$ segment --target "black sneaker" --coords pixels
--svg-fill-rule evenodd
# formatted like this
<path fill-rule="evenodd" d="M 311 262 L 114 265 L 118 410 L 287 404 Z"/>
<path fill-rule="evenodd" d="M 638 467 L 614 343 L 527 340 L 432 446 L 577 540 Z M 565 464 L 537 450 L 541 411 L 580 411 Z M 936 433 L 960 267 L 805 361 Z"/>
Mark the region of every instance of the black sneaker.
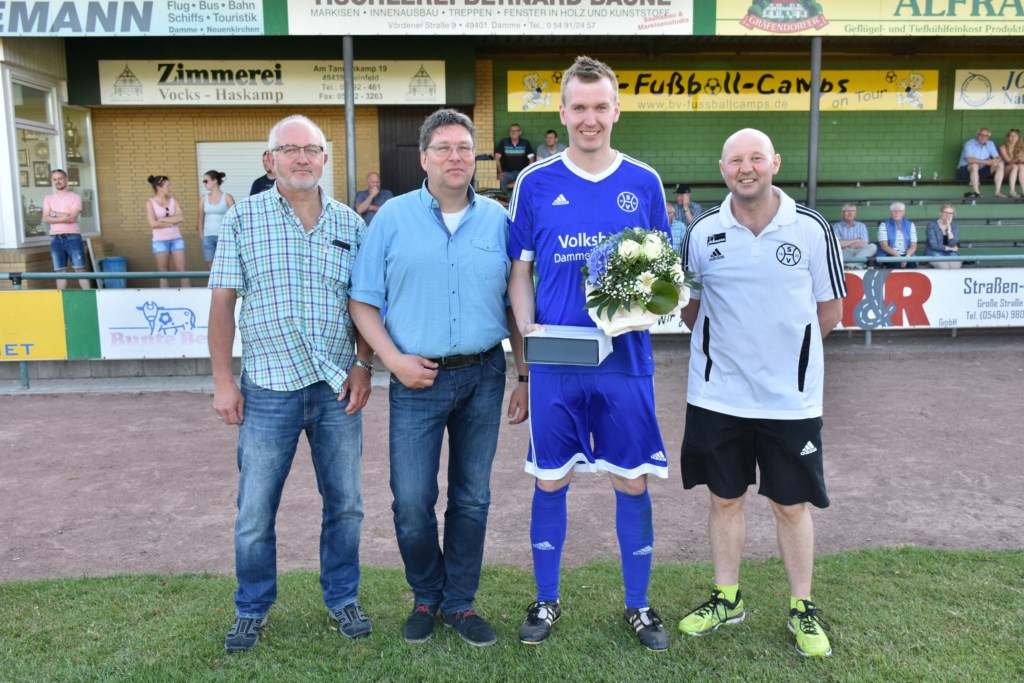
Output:
<path fill-rule="evenodd" d="M 522 643 L 528 645 L 537 645 L 544 641 L 551 633 L 552 625 L 560 619 L 561 609 L 559 601 L 535 601 L 528 608 L 527 617 L 519 631 L 519 638 Z"/>
<path fill-rule="evenodd" d="M 433 633 L 436 625 L 437 605 L 432 605 L 417 603 L 404 625 L 403 633 L 405 641 L 409 643 L 422 643 L 428 640 Z"/>
<path fill-rule="evenodd" d="M 372 622 L 362 610 L 357 601 L 336 610 L 329 610 L 330 621 L 337 622 L 339 632 L 346 638 L 355 639 L 369 636 L 372 631 Z"/>
<path fill-rule="evenodd" d="M 643 608 L 627 608 L 624 613 L 624 620 L 634 629 L 638 639 L 643 646 L 652 651 L 664 651 L 669 647 L 669 637 L 661 619 L 652 608 L 645 607 Z"/>
<path fill-rule="evenodd" d="M 227 633 L 224 643 L 225 650 L 230 653 L 247 652 L 258 642 L 260 630 L 267 619 L 261 618 L 237 617 Z"/>
<path fill-rule="evenodd" d="M 474 646 L 482 647 L 494 644 L 497 639 L 493 628 L 471 608 L 466 610 L 459 611 L 449 615 L 444 615 L 444 621 L 446 625 L 453 627 L 462 639 Z"/>

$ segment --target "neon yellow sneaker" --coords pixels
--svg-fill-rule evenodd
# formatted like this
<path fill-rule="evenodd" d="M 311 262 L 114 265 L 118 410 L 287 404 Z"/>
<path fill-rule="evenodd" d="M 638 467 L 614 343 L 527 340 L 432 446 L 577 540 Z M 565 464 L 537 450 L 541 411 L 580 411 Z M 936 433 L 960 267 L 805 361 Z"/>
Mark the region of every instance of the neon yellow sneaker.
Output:
<path fill-rule="evenodd" d="M 746 619 L 742 601 L 742 591 L 737 591 L 735 602 L 729 602 L 720 590 L 714 589 L 711 595 L 711 599 L 699 606 L 684 617 L 679 623 L 679 631 L 685 634 L 693 636 L 702 636 L 710 634 L 724 624 L 736 624 Z"/>
<path fill-rule="evenodd" d="M 832 651 L 826 631 L 830 631 L 830 626 L 821 616 L 820 612 L 810 600 L 799 600 L 797 608 L 791 609 L 788 624 L 789 630 L 795 634 L 796 640 L 796 648 L 799 654 L 805 657 L 822 657 L 831 655 Z"/>

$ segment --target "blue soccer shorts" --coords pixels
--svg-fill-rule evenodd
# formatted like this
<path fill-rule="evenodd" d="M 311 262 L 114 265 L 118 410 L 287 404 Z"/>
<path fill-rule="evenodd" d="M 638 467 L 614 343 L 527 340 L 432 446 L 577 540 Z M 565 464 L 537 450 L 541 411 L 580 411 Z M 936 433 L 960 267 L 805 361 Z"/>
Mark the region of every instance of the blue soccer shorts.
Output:
<path fill-rule="evenodd" d="M 566 374 L 535 372 L 530 376 L 530 443 L 525 470 L 540 480 L 558 480 L 567 475 L 571 469 L 584 472 L 606 471 L 627 479 L 633 479 L 645 474 L 667 479 L 667 458 L 656 415 L 653 380 L 649 377 L 618 374 Z"/>

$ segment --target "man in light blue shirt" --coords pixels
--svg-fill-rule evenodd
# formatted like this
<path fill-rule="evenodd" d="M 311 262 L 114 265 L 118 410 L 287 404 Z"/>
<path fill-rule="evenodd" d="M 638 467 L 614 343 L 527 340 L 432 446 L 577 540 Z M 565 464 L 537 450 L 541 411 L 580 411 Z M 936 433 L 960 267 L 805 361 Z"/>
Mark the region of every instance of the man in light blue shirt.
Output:
<path fill-rule="evenodd" d="M 994 179 L 996 187 L 994 196 L 998 198 L 1004 198 L 1001 190 L 1004 174 L 1004 164 L 996 146 L 991 140 L 991 131 L 987 128 L 981 128 L 975 137 L 967 140 L 964 144 L 956 172 L 956 177 L 961 180 L 970 180 L 971 190 L 963 195 L 968 198 L 978 198 L 982 196 L 980 192 L 980 180 Z"/>
<path fill-rule="evenodd" d="M 867 228 L 864 223 L 856 220 L 857 210 L 856 205 L 848 203 L 842 206 L 842 220 L 835 223 L 832 226 L 838 240 L 843 253 L 844 263 L 849 259 L 854 259 L 858 262 L 845 265 L 847 269 L 858 268 L 866 268 L 865 264 L 858 261 L 861 259 L 865 259 L 875 256 L 877 251 L 877 245 L 870 241 Z"/>
<path fill-rule="evenodd" d="M 414 598 L 413 610 L 403 629 L 406 642 L 421 643 L 432 637 L 439 610 L 445 622 L 473 646 L 489 646 L 497 640 L 493 629 L 472 607 L 479 582 L 490 497 L 489 483 L 506 383 L 506 361 L 501 340 L 510 337 L 519 380 L 509 403 L 508 419 L 514 425 L 527 418 L 527 374 L 522 352 L 522 340 L 508 306 L 508 219 L 500 203 L 477 195 L 470 185 L 475 169 L 475 127 L 466 115 L 444 108 L 426 118 L 420 132 L 420 160 L 428 178 L 421 188 L 391 200 L 381 208 L 368 230 L 356 261 L 350 303 L 354 323 L 391 372 L 389 429 L 392 503 L 397 540 Z M 447 504 L 442 546 L 435 514 L 442 440 L 446 430 L 449 442 Z M 386 306 L 386 321 L 379 313 Z"/>

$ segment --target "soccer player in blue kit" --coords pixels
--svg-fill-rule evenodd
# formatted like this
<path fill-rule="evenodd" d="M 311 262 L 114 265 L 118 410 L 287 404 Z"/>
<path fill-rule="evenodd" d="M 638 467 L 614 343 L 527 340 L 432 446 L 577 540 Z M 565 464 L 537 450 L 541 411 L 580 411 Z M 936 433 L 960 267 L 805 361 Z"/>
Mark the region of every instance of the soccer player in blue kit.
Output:
<path fill-rule="evenodd" d="M 647 591 L 650 579 L 654 539 L 652 508 L 647 488 L 647 476 L 667 477 L 667 459 L 654 407 L 654 363 L 649 332 L 630 332 L 613 338 L 613 352 L 598 366 L 536 365 L 531 368 L 530 401 L 531 441 L 525 470 L 536 477 L 530 530 L 537 595 L 518 634 L 522 643 L 535 646 L 546 639 L 560 616 L 559 583 L 561 556 L 567 529 L 567 494 L 574 471 L 608 473 L 615 491 L 617 528 L 625 590 L 625 620 L 649 650 L 666 650 L 670 641 L 662 620 L 648 604 Z M 586 311 L 580 266 L 601 239 L 633 226 L 670 233 L 661 181 L 654 169 L 611 148 L 611 131 L 620 114 L 617 77 L 607 64 L 580 56 L 562 77 L 560 114 L 571 144 L 563 154 L 533 163 L 520 174 L 509 208 L 511 223 L 509 254 L 512 259 L 509 294 L 517 324 L 524 336 L 546 325 L 594 326 Z M 534 270 L 540 281 L 535 293 Z"/>

